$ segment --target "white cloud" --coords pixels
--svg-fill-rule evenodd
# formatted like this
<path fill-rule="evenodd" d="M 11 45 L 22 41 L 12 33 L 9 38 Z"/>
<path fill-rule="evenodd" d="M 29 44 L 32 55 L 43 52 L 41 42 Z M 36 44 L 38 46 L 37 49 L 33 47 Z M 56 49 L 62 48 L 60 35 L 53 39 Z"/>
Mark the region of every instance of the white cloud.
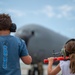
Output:
<path fill-rule="evenodd" d="M 28 10 L 24 12 L 19 10 L 13 9 L 0 9 L 0 13 L 1 12 L 5 10 L 5 12 L 9 13 L 15 17 L 22 17 L 28 15 L 26 14 L 31 15 L 38 15 L 39 17 L 40 14 L 48 16 L 49 18 L 53 18 L 52 17 L 60 19 L 61 18 L 65 18 L 69 20 L 75 19 L 75 14 L 71 12 L 75 12 L 75 8 L 73 6 L 65 5 L 57 7 L 49 6 L 51 5 L 47 5 L 43 8 L 38 10 L 29 10 L 28 12 Z"/>
<path fill-rule="evenodd" d="M 51 18 L 53 17 L 58 18 L 65 18 L 69 20 L 75 19 L 75 16 L 73 12 L 75 12 L 75 10 L 74 6 L 65 5 L 57 7 L 53 7 L 53 6 L 48 5 L 44 7 L 45 8 L 38 10 L 40 11 L 35 11 L 36 16 L 38 14 L 44 14 Z"/>
<path fill-rule="evenodd" d="M 48 16 L 49 18 L 53 18 L 52 17 L 60 19 L 61 18 L 65 18 L 69 20 L 75 19 L 75 15 L 71 12 L 74 11 L 75 13 L 75 10 L 73 6 L 65 5 L 57 7 L 49 6 L 51 5 L 47 5 L 43 8 L 38 10 L 31 10 L 27 11 L 29 10 L 25 11 L 25 13 L 21 11 L 13 9 L 11 9 L 5 10 L 8 12 L 12 14 L 14 15 L 12 16 L 21 17 L 28 15 L 26 14 L 31 15 L 38 15 L 39 17 L 40 14 Z"/>
<path fill-rule="evenodd" d="M 45 6 L 44 8 L 37 10 L 32 10 L 25 13 L 30 14 L 37 15 L 44 14 L 48 16 L 48 17 L 52 17 L 56 14 L 53 12 L 53 7 L 49 5 Z"/>
<path fill-rule="evenodd" d="M 68 5 L 64 5 L 62 6 L 61 6 L 59 10 L 60 10 L 62 15 L 66 17 L 70 15 L 72 10 L 73 10 L 73 7 Z"/>
<path fill-rule="evenodd" d="M 33 15 L 31 14 L 35 15 L 38 15 L 43 14 L 48 16 L 49 17 L 53 17 L 55 14 L 53 10 L 53 7 L 49 5 L 48 5 L 43 8 L 38 10 L 34 10 L 28 11 L 25 13 Z"/>
<path fill-rule="evenodd" d="M 42 10 L 44 14 L 45 14 L 49 17 L 53 17 L 55 14 L 53 10 L 53 7 L 49 5 L 48 6 L 44 6 L 46 7 Z"/>
<path fill-rule="evenodd" d="M 26 15 L 27 14 L 18 10 L 10 9 L 8 9 L 7 12 L 8 12 L 14 15 L 14 16 L 21 17 Z"/>

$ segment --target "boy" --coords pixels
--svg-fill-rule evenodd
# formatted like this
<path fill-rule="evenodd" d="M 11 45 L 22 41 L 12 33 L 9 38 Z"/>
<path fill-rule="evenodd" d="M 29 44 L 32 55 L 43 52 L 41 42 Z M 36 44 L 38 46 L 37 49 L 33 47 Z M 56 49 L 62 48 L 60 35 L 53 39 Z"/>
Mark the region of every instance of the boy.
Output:
<path fill-rule="evenodd" d="M 13 26 L 15 25 L 13 24 L 11 19 L 9 15 L 7 14 L 0 14 L 0 75 L 21 75 L 20 64 L 20 57 L 24 63 L 27 64 L 31 64 L 32 60 L 31 56 L 30 56 L 26 47 L 26 46 L 25 42 L 21 39 L 17 37 L 10 35 L 11 32 L 15 32 L 16 30 L 17 29 Z"/>

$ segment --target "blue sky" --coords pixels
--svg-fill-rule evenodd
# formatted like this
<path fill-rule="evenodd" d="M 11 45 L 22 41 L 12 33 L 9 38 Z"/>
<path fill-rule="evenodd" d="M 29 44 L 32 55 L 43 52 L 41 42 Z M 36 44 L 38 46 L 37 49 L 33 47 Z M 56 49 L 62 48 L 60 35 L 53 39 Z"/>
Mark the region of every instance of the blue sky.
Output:
<path fill-rule="evenodd" d="M 75 0 L 0 0 L 0 13 L 6 13 L 10 15 L 12 19 L 12 20 L 15 24 L 16 22 L 17 28 L 19 28 L 24 25 L 31 24 L 36 24 L 41 25 L 47 28 L 54 30 L 55 32 L 59 32 L 58 33 L 71 38 L 75 38 Z"/>

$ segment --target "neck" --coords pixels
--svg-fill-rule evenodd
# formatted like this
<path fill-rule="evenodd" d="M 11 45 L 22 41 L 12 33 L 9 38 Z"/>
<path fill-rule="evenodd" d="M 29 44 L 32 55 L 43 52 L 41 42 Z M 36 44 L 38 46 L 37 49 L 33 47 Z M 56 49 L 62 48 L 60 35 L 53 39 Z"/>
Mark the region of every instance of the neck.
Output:
<path fill-rule="evenodd" d="M 0 36 L 1 35 L 5 36 L 3 35 L 9 35 L 10 34 L 10 30 L 1 30 L 0 32 Z"/>

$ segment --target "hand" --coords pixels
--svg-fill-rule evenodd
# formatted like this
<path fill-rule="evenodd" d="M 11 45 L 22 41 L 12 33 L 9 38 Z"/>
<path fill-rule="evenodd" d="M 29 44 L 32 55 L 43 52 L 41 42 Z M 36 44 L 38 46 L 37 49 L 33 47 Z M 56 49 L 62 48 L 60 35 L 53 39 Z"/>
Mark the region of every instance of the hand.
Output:
<path fill-rule="evenodd" d="M 52 57 L 48 58 L 49 63 L 48 61 L 49 64 L 53 64 L 54 60 L 54 57 Z"/>

